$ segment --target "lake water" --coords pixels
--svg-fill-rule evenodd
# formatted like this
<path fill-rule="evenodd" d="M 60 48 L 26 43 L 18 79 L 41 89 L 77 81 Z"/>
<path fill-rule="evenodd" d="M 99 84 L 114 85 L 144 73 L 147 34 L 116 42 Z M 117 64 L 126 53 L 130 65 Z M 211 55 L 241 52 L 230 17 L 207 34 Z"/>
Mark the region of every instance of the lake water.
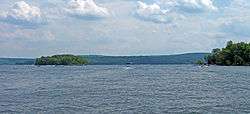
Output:
<path fill-rule="evenodd" d="M 108 114 L 113 113 L 184 113 L 202 113 L 215 114 L 213 113 L 223 114 L 250 113 L 250 67 L 227 67 L 211 66 L 207 68 L 202 68 L 192 65 L 137 65 L 128 67 L 119 65 L 120 66 L 101 66 L 91 65 L 89 66 L 57 66 L 59 67 L 47 66 L 38 67 L 34 66 L 0 66 L 0 113 L 51 114 L 63 114 L 100 113 L 104 113 Z"/>

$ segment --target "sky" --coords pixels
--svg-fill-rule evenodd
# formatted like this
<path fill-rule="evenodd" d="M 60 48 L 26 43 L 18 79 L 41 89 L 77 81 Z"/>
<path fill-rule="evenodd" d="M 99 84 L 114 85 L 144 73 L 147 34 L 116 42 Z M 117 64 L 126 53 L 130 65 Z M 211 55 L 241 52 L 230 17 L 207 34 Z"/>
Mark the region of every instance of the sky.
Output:
<path fill-rule="evenodd" d="M 242 41 L 250 41 L 250 0 L 140 0 L 62 0 L 0 0 L 0 57 L 39 57 L 43 55 L 64 54 L 89 55 L 164 55 L 197 52 L 209 52 L 214 48 L 220 48 L 224 46 L 229 39 L 237 42 Z"/>

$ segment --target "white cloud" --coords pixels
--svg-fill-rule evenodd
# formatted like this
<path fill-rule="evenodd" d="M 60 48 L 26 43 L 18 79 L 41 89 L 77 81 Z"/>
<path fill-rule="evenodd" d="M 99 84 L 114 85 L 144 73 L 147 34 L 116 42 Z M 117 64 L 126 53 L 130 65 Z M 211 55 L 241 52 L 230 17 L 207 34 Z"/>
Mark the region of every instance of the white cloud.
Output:
<path fill-rule="evenodd" d="M 137 16 L 141 19 L 158 23 L 167 23 L 175 21 L 181 19 L 186 18 L 182 15 L 184 15 L 187 13 L 199 13 L 212 11 L 216 11 L 218 8 L 215 6 L 214 5 L 212 0 L 153 0 L 156 2 L 150 5 L 140 1 L 138 2 L 138 6 L 136 12 Z"/>
<path fill-rule="evenodd" d="M 250 36 L 249 29 L 250 31 L 250 23 L 247 21 L 243 21 L 235 20 L 233 21 L 229 21 L 225 23 L 220 26 L 221 31 L 225 33 L 230 35 L 231 36 L 239 38 L 244 38 L 248 39 Z"/>
<path fill-rule="evenodd" d="M 172 23 L 174 21 L 182 19 L 186 18 L 181 14 L 176 13 L 178 12 L 171 11 L 172 9 L 168 8 L 170 9 L 165 9 L 163 8 L 159 5 L 155 3 L 150 5 L 147 4 L 140 1 L 139 0 L 138 5 L 136 12 L 137 16 L 138 17 L 143 20 L 147 21 L 151 21 L 157 23 Z M 172 5 L 172 3 L 170 4 L 169 2 L 169 5 Z"/>
<path fill-rule="evenodd" d="M 161 23 L 169 21 L 167 17 L 167 15 L 168 11 L 166 10 L 161 9 L 159 5 L 156 4 L 148 5 L 147 4 L 140 1 L 138 3 L 138 7 L 136 12 L 139 17 L 145 20 L 147 20 Z"/>
<path fill-rule="evenodd" d="M 107 17 L 109 14 L 108 10 L 106 8 L 98 6 L 93 0 L 71 0 L 68 4 L 68 6 L 67 11 L 73 16 L 79 17 L 82 18 L 98 18 Z"/>
<path fill-rule="evenodd" d="M 147 4 L 140 1 L 138 1 L 138 8 L 137 13 L 143 15 L 163 15 L 167 13 L 167 10 L 162 10 L 159 5 L 155 4 L 155 3 L 151 5 L 147 5 Z"/>
<path fill-rule="evenodd" d="M 23 1 L 19 1 L 21 2 L 16 2 L 12 7 L 11 9 L 3 13 L 2 12 L 1 19 L 5 22 L 7 22 L 13 24 L 21 25 L 26 26 L 30 26 L 30 25 L 34 26 L 34 25 L 43 23 L 42 15 L 40 9 L 38 7 L 32 6 Z"/>
<path fill-rule="evenodd" d="M 218 10 L 216 9 L 218 8 L 213 5 L 213 1 L 211 0 L 179 0 L 179 6 L 180 6 L 186 9 L 197 10 L 212 10 L 210 11 L 214 10 Z"/>
<path fill-rule="evenodd" d="M 40 29 L 39 28 L 35 29 L 25 29 L 18 27 L 19 26 L 4 23 L 0 23 L 0 40 L 6 41 L 19 39 L 23 41 L 51 41 L 55 39 L 55 36 L 52 31 Z"/>
<path fill-rule="evenodd" d="M 184 12 L 193 13 L 197 12 L 214 11 L 218 10 L 218 8 L 214 5 L 214 1 L 212 0 L 155 0 L 156 3 L 165 8 L 167 8 L 171 10 L 180 10 Z"/>

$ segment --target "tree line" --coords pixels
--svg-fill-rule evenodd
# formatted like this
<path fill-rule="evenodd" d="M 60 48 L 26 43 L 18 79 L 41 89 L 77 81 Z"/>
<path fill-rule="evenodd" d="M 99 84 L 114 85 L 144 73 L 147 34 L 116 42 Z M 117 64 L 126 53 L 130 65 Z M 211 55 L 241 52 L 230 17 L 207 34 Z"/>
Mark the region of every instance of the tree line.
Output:
<path fill-rule="evenodd" d="M 230 66 L 241 66 L 246 65 L 246 66 L 250 65 L 250 43 L 241 42 L 239 43 L 235 43 L 231 41 L 228 41 L 226 47 L 221 49 L 217 48 L 212 50 L 211 54 L 206 57 L 205 58 L 206 62 L 207 60 L 207 64 L 217 65 Z"/>
<path fill-rule="evenodd" d="M 52 55 L 54 56 L 49 56 L 45 57 L 43 56 L 39 58 L 36 59 L 35 64 L 36 65 L 83 65 L 88 63 L 88 61 L 82 57 L 78 56 L 70 55 Z"/>

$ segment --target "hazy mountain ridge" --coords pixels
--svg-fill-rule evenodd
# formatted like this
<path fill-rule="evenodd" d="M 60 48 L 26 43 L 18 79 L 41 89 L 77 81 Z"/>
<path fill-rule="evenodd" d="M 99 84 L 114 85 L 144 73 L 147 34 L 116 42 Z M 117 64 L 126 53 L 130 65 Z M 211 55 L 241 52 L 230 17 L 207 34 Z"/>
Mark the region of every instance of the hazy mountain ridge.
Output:
<path fill-rule="evenodd" d="M 89 64 L 94 65 L 116 65 L 135 64 L 194 64 L 197 60 L 201 60 L 202 59 L 207 55 L 210 53 L 186 53 L 188 54 L 169 55 L 163 55 L 145 56 L 113 56 L 95 55 L 79 55 L 81 56 L 89 60 Z M 35 63 L 35 59 L 17 58 L 0 58 L 0 65 L 32 65 Z"/>
<path fill-rule="evenodd" d="M 107 65 L 114 65 L 133 64 L 193 64 L 198 60 L 204 59 L 205 56 L 209 54 L 210 53 L 187 53 L 187 54 L 169 55 L 163 55 L 145 56 L 106 56 L 96 55 L 92 55 L 82 56 L 88 59 L 90 64 Z"/>
<path fill-rule="evenodd" d="M 35 59 L 21 58 L 0 58 L 0 65 L 33 65 L 35 61 Z"/>

